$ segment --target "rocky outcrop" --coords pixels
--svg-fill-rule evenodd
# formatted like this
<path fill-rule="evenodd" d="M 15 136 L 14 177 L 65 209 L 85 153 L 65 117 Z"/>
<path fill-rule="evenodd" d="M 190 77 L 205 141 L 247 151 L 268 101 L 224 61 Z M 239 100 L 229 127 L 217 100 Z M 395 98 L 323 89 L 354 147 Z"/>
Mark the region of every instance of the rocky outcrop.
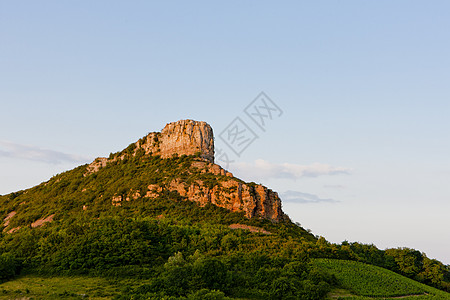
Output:
<path fill-rule="evenodd" d="M 163 128 L 161 132 L 152 132 L 135 143 L 131 145 L 132 156 L 142 149 L 146 155 L 159 155 L 163 158 L 170 158 L 174 155 L 182 156 L 183 155 L 196 155 L 205 160 L 214 163 L 214 140 L 213 131 L 210 125 L 203 121 L 185 120 L 169 123 Z M 85 176 L 96 172 L 107 165 L 108 162 L 115 161 L 122 159 L 129 154 L 126 149 L 117 155 L 109 158 L 102 157 L 96 158 L 92 163 L 87 166 Z"/>
<path fill-rule="evenodd" d="M 214 142 L 213 131 L 210 125 L 205 122 L 190 120 L 183 120 L 167 124 L 160 133 L 151 133 L 136 143 L 137 149 L 141 148 L 144 149 L 146 154 L 152 154 L 161 155 L 162 158 L 169 158 L 176 154 L 177 155 L 193 155 L 198 154 L 206 160 L 213 163 L 214 161 Z"/>
<path fill-rule="evenodd" d="M 88 165 L 87 170 L 87 174 L 93 173 L 106 166 L 108 161 L 108 159 L 104 157 L 97 157 L 92 163 Z"/>
<path fill-rule="evenodd" d="M 251 218 L 256 217 L 268 219 L 275 221 L 279 221 L 284 220 L 285 216 L 281 208 L 281 201 L 277 193 L 261 185 L 249 185 L 238 180 L 234 179 L 218 182 L 211 188 L 207 186 L 204 182 L 198 181 L 189 185 L 177 179 L 171 182 L 167 189 L 173 191 L 177 191 L 181 196 L 198 203 L 202 206 L 208 204 L 212 204 L 236 212 L 243 211 L 246 217 Z"/>
<path fill-rule="evenodd" d="M 127 195 L 116 195 L 110 200 L 113 206 L 122 206 L 121 201 L 131 201 L 140 197 L 157 198 L 165 191 L 177 191 L 179 195 L 187 199 L 198 203 L 202 206 L 212 204 L 237 212 L 244 212 L 248 218 L 258 217 L 267 219 L 277 222 L 287 218 L 281 208 L 281 201 L 277 193 L 261 185 L 255 184 L 247 184 L 236 178 L 232 174 L 214 163 L 214 140 L 212 128 L 205 122 L 189 120 L 182 120 L 167 124 L 161 132 L 154 132 L 150 133 L 118 154 L 108 158 L 98 158 L 87 167 L 86 176 L 103 168 L 111 161 L 123 160 L 128 155 L 135 155 L 140 151 L 148 155 L 159 155 L 163 158 L 170 158 L 176 155 L 197 155 L 198 159 L 192 162 L 187 172 L 211 173 L 217 177 L 214 181 L 204 182 L 200 179 L 193 182 L 187 183 L 179 178 L 172 179 L 162 185 L 150 184 L 147 191 L 132 191 Z"/>
<path fill-rule="evenodd" d="M 10 226 L 9 225 L 11 218 L 13 218 L 16 214 L 16 212 L 14 211 L 10 212 L 4 219 L 4 227 Z"/>
<path fill-rule="evenodd" d="M 46 223 L 51 222 L 52 222 L 55 215 L 56 214 L 53 214 L 49 216 L 48 217 L 43 219 L 39 219 L 32 223 L 31 226 L 33 228 L 39 227 Z"/>
<path fill-rule="evenodd" d="M 191 201 L 197 202 L 200 206 L 204 206 L 208 204 L 213 204 L 217 206 L 222 207 L 234 212 L 244 212 L 245 216 L 249 218 L 257 217 L 271 220 L 277 222 L 283 220 L 288 217 L 283 212 L 281 206 L 281 201 L 277 193 L 261 185 L 255 184 L 247 184 L 236 178 L 218 165 L 202 161 L 197 161 L 190 166 L 204 173 L 211 173 L 215 175 L 220 175 L 213 185 L 209 183 L 199 180 L 189 184 L 179 179 L 174 179 L 164 186 L 153 184 L 149 185 L 144 197 L 153 198 L 157 198 L 165 191 L 175 191 L 181 196 Z M 116 196 L 114 205 L 119 206 Z"/>

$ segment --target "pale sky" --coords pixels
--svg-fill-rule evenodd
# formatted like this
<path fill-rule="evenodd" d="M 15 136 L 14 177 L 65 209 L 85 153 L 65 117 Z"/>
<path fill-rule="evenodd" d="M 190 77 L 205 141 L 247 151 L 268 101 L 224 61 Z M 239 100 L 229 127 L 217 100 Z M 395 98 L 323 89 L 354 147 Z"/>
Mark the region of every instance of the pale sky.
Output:
<path fill-rule="evenodd" d="M 381 249 L 389 247 L 411 247 L 450 265 L 450 158 L 450 84 L 450 25 L 448 1 L 259 1 L 217 1 L 132 1 L 0 1 L 0 14 L 0 195 L 34 186 L 56 174 L 120 150 L 151 131 L 160 131 L 166 123 L 186 118 L 205 121 L 214 127 L 217 148 L 234 160 L 226 167 L 240 178 L 265 184 L 281 195 L 285 212 L 296 222 L 333 242 L 354 241 L 373 243 Z M 254 133 L 255 140 L 237 156 L 219 136 L 238 118 Z M 263 91 L 278 108 L 261 129 L 244 111 Z"/>

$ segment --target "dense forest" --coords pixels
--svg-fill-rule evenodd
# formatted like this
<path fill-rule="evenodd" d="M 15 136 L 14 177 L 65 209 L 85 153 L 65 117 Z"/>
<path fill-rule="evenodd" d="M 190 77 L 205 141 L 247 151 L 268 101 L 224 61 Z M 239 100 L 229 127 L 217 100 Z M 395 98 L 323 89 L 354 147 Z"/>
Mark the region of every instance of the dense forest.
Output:
<path fill-rule="evenodd" d="M 345 284 L 333 271 L 322 264 L 336 260 L 360 262 L 383 268 L 444 291 L 450 291 L 450 268 L 415 249 L 403 248 L 380 250 L 376 246 L 344 241 L 340 244 L 329 243 L 325 238 L 315 236 L 289 220 L 278 223 L 256 218 L 248 219 L 242 213 L 234 212 L 212 205 L 201 206 L 182 197 L 176 192 L 165 192 L 153 199 L 134 193 L 152 184 L 163 186 L 176 177 L 190 183 L 199 179 L 213 186 L 225 177 L 201 172 L 190 166 L 199 158 L 195 156 L 176 156 L 166 159 L 141 153 L 131 155 L 134 149 L 130 147 L 119 153 L 111 154 L 109 163 L 97 172 L 86 176 L 86 165 L 58 175 L 48 181 L 30 189 L 0 196 L 0 212 L 5 228 L 0 234 L 0 282 L 25 274 L 98 276 L 108 278 L 130 278 L 142 280 L 142 284 L 124 287 L 116 299 L 225 299 L 229 298 L 260 299 L 323 299 L 332 290 Z M 117 206 L 111 205 L 111 198 L 119 196 L 130 199 Z M 34 221 L 53 216 L 52 221 L 38 226 L 31 226 Z M 247 231 L 245 226 L 262 229 L 258 232 Z M 240 224 L 242 229 L 231 229 L 231 224 Z"/>

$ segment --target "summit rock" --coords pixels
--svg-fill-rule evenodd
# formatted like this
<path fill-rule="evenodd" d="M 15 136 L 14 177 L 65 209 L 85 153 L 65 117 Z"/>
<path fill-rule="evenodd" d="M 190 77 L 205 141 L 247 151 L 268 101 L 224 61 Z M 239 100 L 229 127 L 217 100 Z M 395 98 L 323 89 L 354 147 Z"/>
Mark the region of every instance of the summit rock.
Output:
<path fill-rule="evenodd" d="M 137 142 L 136 146 L 145 150 L 146 154 L 152 153 L 161 155 L 162 158 L 169 158 L 176 154 L 180 156 L 183 155 L 194 155 L 198 153 L 203 158 L 212 163 L 214 163 L 214 138 L 213 131 L 210 125 L 203 121 L 185 120 L 180 120 L 180 121 L 169 123 L 163 128 L 161 132 L 153 132 L 149 134 L 140 141 Z"/>

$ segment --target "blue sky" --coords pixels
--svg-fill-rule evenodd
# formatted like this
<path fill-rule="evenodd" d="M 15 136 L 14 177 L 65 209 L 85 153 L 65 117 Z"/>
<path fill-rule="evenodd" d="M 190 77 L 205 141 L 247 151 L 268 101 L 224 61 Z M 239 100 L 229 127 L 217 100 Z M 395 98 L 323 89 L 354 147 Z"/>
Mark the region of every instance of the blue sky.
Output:
<path fill-rule="evenodd" d="M 450 85 L 450 21 L 447 16 L 450 6 L 447 1 L 290 1 L 279 3 L 271 1 L 160 1 L 94 1 L 1 1 L 0 6 L 0 97 L 2 112 L 0 120 L 0 195 L 35 185 L 56 174 L 123 148 L 151 131 L 159 131 L 169 122 L 188 118 L 207 121 L 214 127 L 216 137 L 238 116 L 259 136 L 238 158 L 219 137 L 215 146 L 228 154 L 233 161 L 228 167 L 234 174 L 246 180 L 260 182 L 279 192 L 285 200 L 283 207 L 293 220 L 334 242 L 346 240 L 373 243 L 379 247 L 413 247 L 445 263 L 450 264 L 449 212 L 450 208 L 450 139 Z M 243 112 L 262 90 L 284 113 L 268 122 L 264 132 Z"/>

